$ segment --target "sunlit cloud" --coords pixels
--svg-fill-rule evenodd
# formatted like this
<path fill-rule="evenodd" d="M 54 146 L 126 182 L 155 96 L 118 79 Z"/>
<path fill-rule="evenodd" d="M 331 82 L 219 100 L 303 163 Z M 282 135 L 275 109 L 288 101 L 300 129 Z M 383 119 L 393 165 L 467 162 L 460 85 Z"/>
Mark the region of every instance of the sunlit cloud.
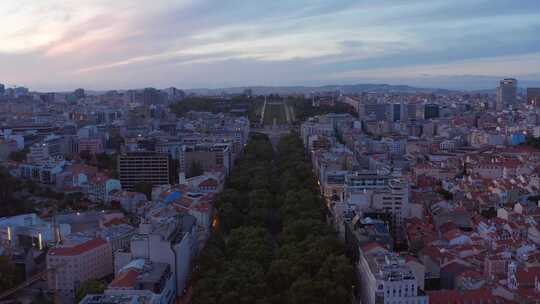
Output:
<path fill-rule="evenodd" d="M 520 76 L 538 79 L 532 67 L 540 52 L 537 35 L 540 30 L 540 10 L 536 0 L 511 1 L 507 0 L 450 1 L 446 0 L 303 0 L 297 1 L 277 0 L 245 1 L 181 0 L 146 1 L 138 0 L 7 0 L 0 2 L 0 62 L 3 71 L 0 82 L 23 84 L 36 88 L 57 89 L 87 86 L 98 89 L 103 88 L 155 85 L 163 87 L 173 85 L 180 87 L 203 86 L 214 87 L 229 83 L 233 85 L 320 83 L 346 81 L 426 81 L 427 77 L 457 77 L 461 75 Z M 49 74 L 55 74 L 55 79 L 44 79 Z M 147 76 L 139 78 L 140 72 Z"/>

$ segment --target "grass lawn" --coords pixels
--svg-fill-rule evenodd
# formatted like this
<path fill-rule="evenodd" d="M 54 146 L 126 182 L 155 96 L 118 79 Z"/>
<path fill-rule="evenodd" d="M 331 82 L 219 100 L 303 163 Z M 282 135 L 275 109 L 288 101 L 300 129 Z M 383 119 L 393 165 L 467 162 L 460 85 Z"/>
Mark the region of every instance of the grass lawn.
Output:
<path fill-rule="evenodd" d="M 284 104 L 282 103 L 267 103 L 266 107 L 264 120 L 264 124 L 269 126 L 273 125 L 274 119 L 276 119 L 276 123 L 279 125 L 280 124 L 285 124 L 287 123 Z"/>

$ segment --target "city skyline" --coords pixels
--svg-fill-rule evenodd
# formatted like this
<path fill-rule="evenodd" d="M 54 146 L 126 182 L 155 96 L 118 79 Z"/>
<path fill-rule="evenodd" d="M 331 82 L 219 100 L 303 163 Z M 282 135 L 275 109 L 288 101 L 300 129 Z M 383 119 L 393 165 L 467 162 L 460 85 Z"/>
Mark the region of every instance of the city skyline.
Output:
<path fill-rule="evenodd" d="M 6 30 L 1 33 L 0 61 L 3 71 L 0 81 L 12 85 L 25 85 L 37 90 L 69 90 L 80 87 L 96 90 L 139 88 L 146 87 L 213 88 L 243 86 L 271 86 L 370 83 L 406 84 L 414 86 L 472 90 L 494 88 L 498 80 L 507 77 L 518 78 L 523 86 L 540 84 L 540 74 L 535 67 L 540 59 L 540 48 L 536 35 L 540 27 L 540 9 L 535 1 L 362 1 L 267 1 L 254 3 L 239 1 L 167 1 L 151 4 L 139 1 L 79 1 L 75 4 L 67 1 L 47 0 L 36 3 L 32 1 L 4 1 L 0 6 L 0 26 Z"/>

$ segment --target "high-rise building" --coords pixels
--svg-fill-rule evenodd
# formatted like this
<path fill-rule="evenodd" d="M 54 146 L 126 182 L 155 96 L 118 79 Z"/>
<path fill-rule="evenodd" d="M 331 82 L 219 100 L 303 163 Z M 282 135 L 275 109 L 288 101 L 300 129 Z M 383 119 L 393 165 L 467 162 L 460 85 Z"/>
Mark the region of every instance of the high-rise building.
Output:
<path fill-rule="evenodd" d="M 424 107 L 424 119 L 440 118 L 440 109 L 438 104 L 426 104 Z"/>
<path fill-rule="evenodd" d="M 120 156 L 119 155 L 117 163 L 118 165 L 119 178 L 123 189 L 132 190 L 134 185 L 141 182 L 148 183 L 152 185 L 162 185 L 170 183 L 170 164 L 169 157 L 167 154 L 152 152 L 131 152 Z"/>
<path fill-rule="evenodd" d="M 538 88 L 527 88 L 527 103 L 532 104 L 538 106 L 540 106 L 540 88 L 536 87 Z"/>
<path fill-rule="evenodd" d="M 361 112 L 361 117 L 365 119 L 366 118 L 372 118 L 378 121 L 382 121 L 386 120 L 387 114 L 387 104 L 381 103 L 368 102 L 368 103 L 361 104 L 363 108 Z"/>
<path fill-rule="evenodd" d="M 0 84 L 0 95 L 4 95 L 5 93 L 5 88 L 4 84 Z"/>
<path fill-rule="evenodd" d="M 500 111 L 509 105 L 516 103 L 517 89 L 517 80 L 512 78 L 508 78 L 501 80 L 497 88 L 496 105 L 496 110 Z"/>
<path fill-rule="evenodd" d="M 404 120 L 413 121 L 420 120 L 423 116 L 423 110 L 422 104 L 421 104 L 417 102 L 409 102 L 408 104 L 407 102 L 405 109 L 406 115 L 404 116 Z"/>
<path fill-rule="evenodd" d="M 392 105 L 392 121 L 394 122 L 401 121 L 402 119 L 402 115 L 403 104 L 399 103 L 396 103 Z"/>
<path fill-rule="evenodd" d="M 160 91 L 154 88 L 147 88 L 143 90 L 143 101 L 144 105 L 148 106 L 152 104 L 162 103 L 163 99 Z"/>

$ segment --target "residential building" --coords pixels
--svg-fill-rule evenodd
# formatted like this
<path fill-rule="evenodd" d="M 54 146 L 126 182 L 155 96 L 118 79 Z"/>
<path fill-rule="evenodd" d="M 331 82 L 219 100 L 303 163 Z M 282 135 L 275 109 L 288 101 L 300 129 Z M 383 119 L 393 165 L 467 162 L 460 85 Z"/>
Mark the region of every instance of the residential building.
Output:
<path fill-rule="evenodd" d="M 99 138 L 83 138 L 79 140 L 78 145 L 78 150 L 79 154 L 85 151 L 93 155 L 102 153 L 104 152 L 103 141 Z"/>
<path fill-rule="evenodd" d="M 73 299 L 76 289 L 83 283 L 90 280 L 103 278 L 113 273 L 113 264 L 112 249 L 109 243 L 102 239 L 95 239 L 78 244 L 69 246 L 60 246 L 53 248 L 48 251 L 46 260 L 48 289 L 52 292 L 58 292 L 61 297 L 69 304 L 69 299 Z"/>
<path fill-rule="evenodd" d="M 169 304 L 176 303 L 175 298 L 177 293 L 174 274 L 171 270 L 171 266 L 166 263 L 152 262 L 142 259 L 137 259 L 132 261 L 121 269 L 113 281 L 109 284 L 107 289 L 104 293 L 107 295 L 112 295 L 125 296 L 138 295 L 147 293 L 152 294 L 152 298 L 162 304 Z"/>
<path fill-rule="evenodd" d="M 360 254 L 360 260 L 357 266 L 357 274 L 359 275 L 361 294 L 359 303 L 366 304 L 385 303 L 392 304 L 405 304 L 410 303 L 425 304 L 429 303 L 428 296 L 419 288 L 414 271 L 407 265 L 405 259 L 396 255 L 395 253 L 380 250 L 375 252 L 365 253 Z"/>
<path fill-rule="evenodd" d="M 230 144 L 220 144 L 212 143 L 208 144 L 204 144 L 188 145 L 184 145 L 180 153 L 180 172 L 184 172 L 188 177 L 192 167 L 198 165 L 202 171 L 214 171 L 222 169 L 225 174 L 229 175 L 233 165 L 233 158 L 231 152 L 231 148 Z"/>
<path fill-rule="evenodd" d="M 13 247 L 18 247 L 27 249 L 31 247 L 35 247 L 40 250 L 43 249 L 50 244 L 54 244 L 59 239 L 63 236 L 71 233 L 71 226 L 68 224 L 59 224 L 55 227 L 52 222 L 43 220 L 34 213 L 30 213 L 9 217 L 0 218 L 0 241 Z"/>
<path fill-rule="evenodd" d="M 159 222 L 151 223 L 148 219 L 140 224 L 138 233 L 134 235 L 131 241 L 130 252 L 117 252 L 115 255 L 115 268 L 121 269 L 132 261 L 140 259 L 154 263 L 164 263 L 170 266 L 170 270 L 173 275 L 176 293 L 175 298 L 181 296 L 184 292 L 192 265 L 192 259 L 196 251 L 197 242 L 196 237 L 196 222 L 194 217 L 186 214 L 165 218 L 160 218 Z"/>
<path fill-rule="evenodd" d="M 118 156 L 118 166 L 119 178 L 123 189 L 132 190 L 134 185 L 140 182 L 144 182 L 153 185 L 162 185 L 170 183 L 170 163 L 169 156 L 165 154 L 153 152 L 132 152 Z"/>

